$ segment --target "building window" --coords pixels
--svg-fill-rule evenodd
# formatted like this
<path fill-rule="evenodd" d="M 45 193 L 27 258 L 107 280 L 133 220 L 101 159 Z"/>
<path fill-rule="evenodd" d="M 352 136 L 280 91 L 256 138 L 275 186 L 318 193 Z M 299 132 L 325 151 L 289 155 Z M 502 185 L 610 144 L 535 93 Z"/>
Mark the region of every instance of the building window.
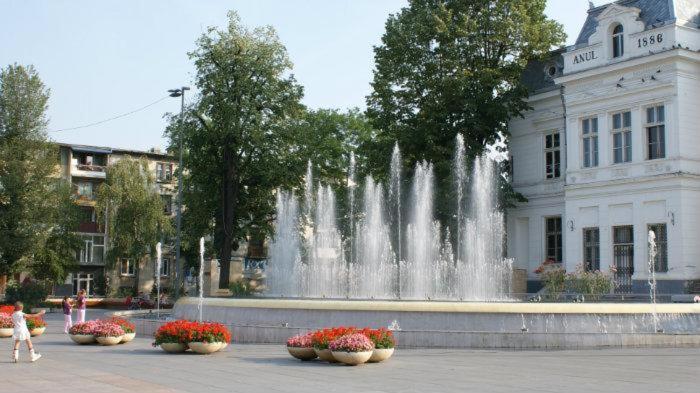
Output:
<path fill-rule="evenodd" d="M 665 109 L 663 105 L 651 107 L 646 109 L 646 126 L 645 124 L 647 139 L 647 159 L 650 160 L 657 159 L 665 157 Z"/>
<path fill-rule="evenodd" d="M 632 278 L 634 271 L 634 249 L 633 226 L 619 226 L 613 228 L 613 252 L 616 289 L 617 293 L 630 293 L 632 290 Z"/>
<path fill-rule="evenodd" d="M 94 200 L 94 191 L 92 182 L 80 181 L 75 183 L 76 194 L 79 199 L 84 200 Z"/>
<path fill-rule="evenodd" d="M 624 55 L 624 29 L 622 25 L 618 24 L 614 29 L 612 34 L 612 38 L 613 58 L 617 58 Z"/>
<path fill-rule="evenodd" d="M 81 235 L 83 243 L 81 248 L 79 251 L 78 259 L 80 264 L 102 264 L 104 261 L 104 237 L 101 235 Z"/>
<path fill-rule="evenodd" d="M 562 242 L 561 217 L 548 217 L 546 220 L 546 232 L 545 236 L 546 242 L 546 258 L 558 262 L 562 262 Z"/>
<path fill-rule="evenodd" d="M 649 231 L 653 231 L 655 235 L 655 239 L 657 250 L 656 256 L 654 262 L 654 272 L 667 272 L 668 270 L 667 238 L 667 229 L 666 224 L 651 224 L 647 226 Z"/>
<path fill-rule="evenodd" d="M 588 168 L 598 166 L 598 121 L 597 117 L 582 119 L 582 137 L 583 159 L 583 167 Z"/>
<path fill-rule="evenodd" d="M 161 182 L 168 181 L 172 181 L 173 169 L 173 163 L 156 163 L 156 179 Z"/>
<path fill-rule="evenodd" d="M 560 136 L 559 132 L 553 132 L 545 135 L 545 147 L 544 151 L 545 157 L 545 175 L 546 179 L 560 178 L 560 164 L 561 160 L 560 153 Z"/>
<path fill-rule="evenodd" d="M 161 277 L 165 277 L 169 276 L 170 266 L 170 260 L 171 259 L 163 257 L 161 261 L 160 272 L 159 272 Z"/>
<path fill-rule="evenodd" d="M 163 203 L 163 208 L 164 214 L 169 215 L 173 214 L 172 213 L 172 195 L 161 194 L 161 199 Z"/>
<path fill-rule="evenodd" d="M 587 228 L 583 229 L 583 247 L 584 253 L 583 257 L 584 263 L 584 271 L 599 271 L 600 269 L 599 228 Z"/>
<path fill-rule="evenodd" d="M 135 274 L 135 264 L 133 263 L 128 259 L 121 259 L 120 262 L 120 274 L 123 276 L 134 276 Z"/>
<path fill-rule="evenodd" d="M 630 110 L 625 112 L 617 113 L 612 115 L 613 157 L 613 161 L 616 165 L 618 163 L 631 162 L 632 158 L 631 119 L 631 114 Z"/>

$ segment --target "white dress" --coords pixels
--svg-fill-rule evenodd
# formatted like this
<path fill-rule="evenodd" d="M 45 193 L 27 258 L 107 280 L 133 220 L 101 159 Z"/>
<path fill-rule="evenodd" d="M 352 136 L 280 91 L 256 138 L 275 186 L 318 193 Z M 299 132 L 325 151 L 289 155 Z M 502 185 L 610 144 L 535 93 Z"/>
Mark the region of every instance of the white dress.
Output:
<path fill-rule="evenodd" d="M 12 314 L 13 325 L 14 323 L 13 339 L 23 341 L 30 339 L 30 333 L 27 327 L 26 321 L 24 317 L 25 314 L 21 311 L 17 311 Z"/>

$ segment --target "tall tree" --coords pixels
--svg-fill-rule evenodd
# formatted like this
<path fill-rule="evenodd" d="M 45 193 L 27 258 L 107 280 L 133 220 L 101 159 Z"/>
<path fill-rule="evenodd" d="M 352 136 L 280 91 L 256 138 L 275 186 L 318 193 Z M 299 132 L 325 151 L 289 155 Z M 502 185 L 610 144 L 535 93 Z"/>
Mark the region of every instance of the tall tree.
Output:
<path fill-rule="evenodd" d="M 451 201 L 450 161 L 454 153 L 455 136 L 463 133 L 469 158 L 481 154 L 487 146 L 508 138 L 507 122 L 510 118 L 521 115 L 528 107 L 525 99 L 529 93 L 521 81 L 521 75 L 528 61 L 544 55 L 554 46 L 562 43 L 565 37 L 561 26 L 544 15 L 546 0 L 410 0 L 409 5 L 388 18 L 381 45 L 375 47 L 375 67 L 371 93 L 367 98 L 367 114 L 379 134 L 364 145 L 374 170 L 381 173 L 387 171 L 392 145 L 398 140 L 407 166 L 423 159 L 433 161 L 438 181 L 437 206 L 439 217 L 446 221 L 451 215 Z"/>
<path fill-rule="evenodd" d="M 188 111 L 180 129 L 174 116 L 169 132 L 172 147 L 176 147 L 181 136 L 185 147 L 186 191 L 184 201 L 186 208 L 185 225 L 195 225 L 192 235 L 203 236 L 213 229 L 214 241 L 221 267 L 219 284 L 220 288 L 228 288 L 231 256 L 239 241 L 269 224 L 267 219 L 275 211 L 271 191 L 275 185 L 286 183 L 285 171 L 290 153 L 285 133 L 291 121 L 302 113 L 303 108 L 299 101 L 304 93 L 291 74 L 292 65 L 273 27 L 261 27 L 250 30 L 243 26 L 236 12 L 230 12 L 227 29 L 210 28 L 197 41 L 197 49 L 190 54 L 196 66 L 196 83 L 200 95 Z"/>
<path fill-rule="evenodd" d="M 148 254 L 152 255 L 156 244 L 160 240 L 163 233 L 169 233 L 171 228 L 170 220 L 163 212 L 163 203 L 159 195 L 156 191 L 156 183 L 145 159 L 134 159 L 125 157 L 107 168 L 105 182 L 98 187 L 97 194 L 96 210 L 98 217 L 98 222 L 106 222 L 106 231 L 108 235 L 108 242 L 107 261 L 110 266 L 114 266 L 122 259 L 126 259 L 135 264 L 135 289 L 138 290 L 139 268 L 143 257 Z"/>
<path fill-rule="evenodd" d="M 44 85 L 34 67 L 13 64 L 0 70 L 0 276 L 23 271 L 33 273 L 35 277 L 51 279 L 55 281 L 64 279 L 69 270 L 75 266 L 75 251 L 79 246 L 79 239 L 71 232 L 76 229 L 77 210 L 71 201 L 69 185 L 60 178 L 58 147 L 48 141 L 45 130 L 47 122 L 46 113 L 48 106 L 49 91 Z"/>

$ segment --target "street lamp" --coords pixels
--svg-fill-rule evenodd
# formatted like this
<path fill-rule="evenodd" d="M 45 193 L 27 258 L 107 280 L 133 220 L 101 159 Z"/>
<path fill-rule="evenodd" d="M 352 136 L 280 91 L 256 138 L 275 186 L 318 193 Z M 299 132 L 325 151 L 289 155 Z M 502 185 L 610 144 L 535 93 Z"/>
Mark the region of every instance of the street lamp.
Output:
<path fill-rule="evenodd" d="M 182 204 L 182 187 L 183 165 L 183 130 L 182 130 L 184 123 L 184 98 L 185 92 L 191 88 L 183 86 L 182 88 L 168 90 L 170 97 L 181 97 L 180 127 L 179 134 L 179 154 L 178 177 L 177 205 L 176 224 L 176 265 L 174 293 L 174 297 L 176 300 L 179 296 L 181 277 L 181 262 L 180 258 L 181 246 L 181 226 Z"/>

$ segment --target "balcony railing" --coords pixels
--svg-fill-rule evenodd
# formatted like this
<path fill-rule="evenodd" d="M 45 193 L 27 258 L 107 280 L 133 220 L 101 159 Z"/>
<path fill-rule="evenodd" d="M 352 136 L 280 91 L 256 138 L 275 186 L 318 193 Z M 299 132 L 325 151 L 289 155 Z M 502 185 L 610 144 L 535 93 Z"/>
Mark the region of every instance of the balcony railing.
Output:
<path fill-rule="evenodd" d="M 105 166 L 99 165 L 78 164 L 76 166 L 77 169 L 82 171 L 99 172 L 105 172 Z"/>

